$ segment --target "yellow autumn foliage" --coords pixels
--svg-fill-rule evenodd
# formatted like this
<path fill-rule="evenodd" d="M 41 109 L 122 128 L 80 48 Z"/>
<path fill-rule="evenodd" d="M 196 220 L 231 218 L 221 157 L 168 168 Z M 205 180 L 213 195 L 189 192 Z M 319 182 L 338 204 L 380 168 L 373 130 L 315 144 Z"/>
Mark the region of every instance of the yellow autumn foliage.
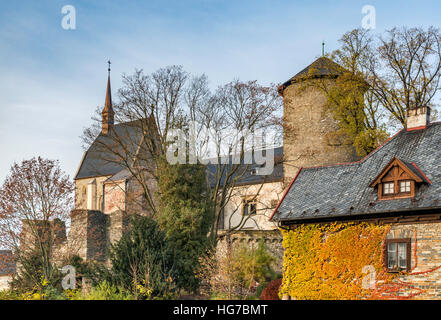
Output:
<path fill-rule="evenodd" d="M 302 225 L 293 230 L 282 230 L 283 236 L 283 245 L 285 249 L 283 268 L 283 280 L 279 296 L 288 295 L 295 299 L 325 299 L 329 300 L 340 299 L 367 299 L 372 296 L 375 290 L 363 288 L 363 279 L 368 275 L 362 271 L 364 266 L 372 266 L 376 272 L 376 283 L 377 287 L 392 280 L 392 276 L 385 272 L 383 265 L 383 243 L 388 227 L 383 225 L 369 224 L 365 223 L 359 224 L 352 223 L 338 224 L 334 223 L 325 225 Z"/>

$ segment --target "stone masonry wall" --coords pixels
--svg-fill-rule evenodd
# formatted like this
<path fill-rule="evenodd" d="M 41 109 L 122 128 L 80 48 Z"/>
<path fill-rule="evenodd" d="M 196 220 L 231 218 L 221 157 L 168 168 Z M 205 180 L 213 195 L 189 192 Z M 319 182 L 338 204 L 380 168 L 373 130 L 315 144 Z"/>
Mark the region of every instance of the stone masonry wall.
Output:
<path fill-rule="evenodd" d="M 225 256 L 228 250 L 234 249 L 244 245 L 255 248 L 260 240 L 263 240 L 269 252 L 275 257 L 275 261 L 273 267 L 275 271 L 281 273 L 282 262 L 283 258 L 282 236 L 279 230 L 248 230 L 246 231 L 239 231 L 229 236 L 221 232 L 219 235 L 220 238 L 217 245 L 216 252 L 217 256 Z"/>
<path fill-rule="evenodd" d="M 393 225 L 387 236 L 388 239 L 411 238 L 411 271 L 406 275 L 399 278 L 417 289 L 413 289 L 404 290 L 402 294 L 407 295 L 414 293 L 418 293 L 421 289 L 421 293 L 413 297 L 416 299 L 441 299 L 441 223 L 420 223 L 401 225 Z"/>
<path fill-rule="evenodd" d="M 107 250 L 107 233 L 106 231 L 108 223 L 108 216 L 99 211 L 83 210 L 73 210 L 71 214 L 71 229 L 68 242 L 70 247 L 75 247 L 78 255 L 85 260 L 89 260 L 104 261 Z"/>
<path fill-rule="evenodd" d="M 306 86 L 304 82 L 291 84 L 283 91 L 284 103 L 284 168 L 285 182 L 289 182 L 294 178 L 301 167 L 306 167 L 355 161 L 356 157 L 355 152 L 353 147 L 344 143 L 342 137 L 335 134 L 339 127 L 332 115 L 327 109 L 327 96 L 321 89 L 311 86 Z M 326 84 L 331 86 L 334 80 L 328 79 Z"/>

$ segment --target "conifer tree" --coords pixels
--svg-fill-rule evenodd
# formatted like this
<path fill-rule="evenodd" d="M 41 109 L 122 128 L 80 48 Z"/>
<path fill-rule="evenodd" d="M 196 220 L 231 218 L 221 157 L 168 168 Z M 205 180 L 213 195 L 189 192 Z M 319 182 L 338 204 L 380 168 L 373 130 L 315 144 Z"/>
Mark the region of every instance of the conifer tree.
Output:
<path fill-rule="evenodd" d="M 209 193 L 206 178 L 205 166 L 198 164 L 178 164 L 172 165 L 163 160 L 159 171 L 159 209 L 158 222 L 166 234 L 167 239 L 173 251 L 175 259 L 175 277 L 177 286 L 190 292 L 196 292 L 199 284 L 196 274 L 200 265 L 199 258 L 209 250 L 211 244 L 207 235 L 213 220 L 213 215 L 210 209 Z"/>

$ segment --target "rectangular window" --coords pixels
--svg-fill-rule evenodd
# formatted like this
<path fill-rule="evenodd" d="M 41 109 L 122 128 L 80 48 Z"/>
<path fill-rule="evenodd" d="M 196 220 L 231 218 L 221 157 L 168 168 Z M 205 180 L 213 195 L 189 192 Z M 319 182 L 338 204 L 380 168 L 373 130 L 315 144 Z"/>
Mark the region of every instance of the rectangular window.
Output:
<path fill-rule="evenodd" d="M 387 182 L 389 183 L 384 183 L 383 186 L 383 194 L 386 195 L 394 194 L 394 183 L 392 182 Z"/>
<path fill-rule="evenodd" d="M 406 271 L 410 269 L 410 246 L 411 244 L 410 239 L 391 239 L 387 241 L 386 251 L 387 257 L 387 267 L 389 271 Z"/>
<path fill-rule="evenodd" d="M 400 181 L 400 193 L 410 193 L 411 191 L 411 182 L 409 181 Z"/>
<path fill-rule="evenodd" d="M 243 215 L 253 215 L 257 213 L 257 201 L 254 199 L 250 199 L 252 200 L 243 200 Z"/>

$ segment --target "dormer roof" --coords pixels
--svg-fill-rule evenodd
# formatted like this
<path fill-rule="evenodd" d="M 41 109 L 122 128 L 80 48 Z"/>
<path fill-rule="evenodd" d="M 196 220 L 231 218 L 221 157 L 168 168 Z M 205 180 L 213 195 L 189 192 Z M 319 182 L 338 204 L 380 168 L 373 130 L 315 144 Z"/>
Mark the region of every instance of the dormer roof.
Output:
<path fill-rule="evenodd" d="M 425 183 L 430 184 L 430 182 L 424 173 L 418 168 L 414 162 L 410 163 L 406 161 L 401 160 L 397 157 L 393 157 L 389 163 L 384 167 L 375 179 L 371 182 L 370 187 L 376 187 L 394 166 L 399 166 L 402 170 L 406 172 L 409 177 L 413 180 L 419 183 Z"/>

